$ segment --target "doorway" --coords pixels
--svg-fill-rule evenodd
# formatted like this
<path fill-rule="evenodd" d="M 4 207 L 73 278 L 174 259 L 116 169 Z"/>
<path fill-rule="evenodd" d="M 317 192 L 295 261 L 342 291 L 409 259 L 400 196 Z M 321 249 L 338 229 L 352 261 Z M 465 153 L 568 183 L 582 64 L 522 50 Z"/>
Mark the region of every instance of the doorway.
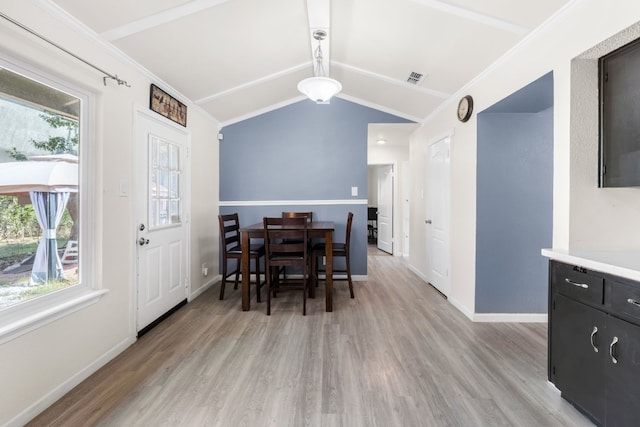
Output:
<path fill-rule="evenodd" d="M 368 126 L 367 149 L 368 177 L 368 205 L 376 215 L 367 223 L 375 228 L 368 227 L 373 233 L 369 233 L 369 255 L 373 252 L 387 254 L 378 249 L 378 239 L 381 235 L 377 215 L 379 206 L 378 175 L 379 168 L 392 167 L 392 184 L 391 191 L 390 212 L 392 216 L 389 230 L 392 234 L 387 240 L 392 245 L 384 249 L 396 256 L 408 256 L 409 250 L 409 240 L 410 184 L 410 152 L 409 143 L 411 136 L 421 125 L 415 123 L 372 123 Z"/>
<path fill-rule="evenodd" d="M 188 295 L 189 272 L 188 265 L 189 232 L 188 228 L 189 204 L 186 191 L 189 166 L 187 153 L 188 149 L 188 133 L 140 111 L 136 114 L 134 161 L 136 166 L 134 176 L 134 215 L 136 230 L 137 303 L 136 320 L 136 329 L 138 333 L 148 327 L 185 302 Z"/>

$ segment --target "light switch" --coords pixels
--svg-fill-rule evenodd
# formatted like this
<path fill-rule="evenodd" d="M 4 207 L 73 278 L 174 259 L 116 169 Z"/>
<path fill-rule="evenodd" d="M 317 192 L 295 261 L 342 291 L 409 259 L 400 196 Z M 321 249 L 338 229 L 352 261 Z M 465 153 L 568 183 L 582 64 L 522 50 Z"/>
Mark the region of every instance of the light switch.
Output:
<path fill-rule="evenodd" d="M 119 185 L 119 196 L 122 197 L 127 197 L 128 195 L 128 182 L 125 180 L 120 180 Z"/>
<path fill-rule="evenodd" d="M 351 187 L 351 195 L 354 196 L 358 196 L 358 187 Z"/>

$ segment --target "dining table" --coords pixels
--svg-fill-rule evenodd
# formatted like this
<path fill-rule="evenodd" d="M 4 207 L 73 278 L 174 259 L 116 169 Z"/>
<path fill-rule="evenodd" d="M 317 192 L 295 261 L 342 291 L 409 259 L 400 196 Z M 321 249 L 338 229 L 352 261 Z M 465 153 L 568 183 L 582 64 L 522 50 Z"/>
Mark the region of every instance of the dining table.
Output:
<path fill-rule="evenodd" d="M 307 230 L 309 238 L 324 238 L 325 242 L 326 274 L 325 295 L 325 308 L 326 312 L 332 312 L 333 274 L 333 257 L 332 242 L 335 225 L 333 221 L 313 221 L 308 223 Z M 248 249 L 250 246 L 251 239 L 264 239 L 264 226 L 262 221 L 245 227 L 240 228 L 242 254 L 241 263 L 241 277 L 242 311 L 250 311 L 250 258 Z M 312 282 L 311 286 L 316 286 Z"/>

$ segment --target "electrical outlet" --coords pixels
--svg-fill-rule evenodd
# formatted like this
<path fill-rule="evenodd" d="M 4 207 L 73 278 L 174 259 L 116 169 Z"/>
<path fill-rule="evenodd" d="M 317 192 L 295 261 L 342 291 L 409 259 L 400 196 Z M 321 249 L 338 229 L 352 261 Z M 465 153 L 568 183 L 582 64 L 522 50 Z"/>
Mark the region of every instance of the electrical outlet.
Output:
<path fill-rule="evenodd" d="M 205 277 L 209 276 L 208 275 L 208 267 L 206 263 L 203 263 L 202 266 L 202 275 Z"/>

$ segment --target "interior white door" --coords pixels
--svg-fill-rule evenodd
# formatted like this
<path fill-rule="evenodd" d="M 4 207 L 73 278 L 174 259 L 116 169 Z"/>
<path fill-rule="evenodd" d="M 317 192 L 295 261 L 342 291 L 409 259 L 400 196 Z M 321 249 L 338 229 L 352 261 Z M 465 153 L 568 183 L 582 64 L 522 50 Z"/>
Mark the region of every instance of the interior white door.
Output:
<path fill-rule="evenodd" d="M 446 296 L 448 296 L 450 289 L 449 267 L 450 263 L 450 146 L 450 137 L 447 136 L 428 146 L 426 157 L 427 172 L 426 177 L 426 186 L 428 193 L 426 210 L 427 216 L 425 220 L 427 241 L 427 278 L 432 285 Z"/>
<path fill-rule="evenodd" d="M 135 164 L 134 189 L 134 208 L 137 231 L 136 252 L 137 276 L 137 331 L 141 330 L 183 301 L 187 297 L 188 275 L 187 245 L 188 241 L 188 215 L 185 197 L 185 180 L 187 165 L 188 134 L 147 115 L 139 111 L 136 118 Z"/>
<path fill-rule="evenodd" d="M 378 249 L 391 254 L 393 253 L 393 165 L 383 165 L 378 167 L 378 207 L 377 224 L 378 230 L 377 241 Z"/>

